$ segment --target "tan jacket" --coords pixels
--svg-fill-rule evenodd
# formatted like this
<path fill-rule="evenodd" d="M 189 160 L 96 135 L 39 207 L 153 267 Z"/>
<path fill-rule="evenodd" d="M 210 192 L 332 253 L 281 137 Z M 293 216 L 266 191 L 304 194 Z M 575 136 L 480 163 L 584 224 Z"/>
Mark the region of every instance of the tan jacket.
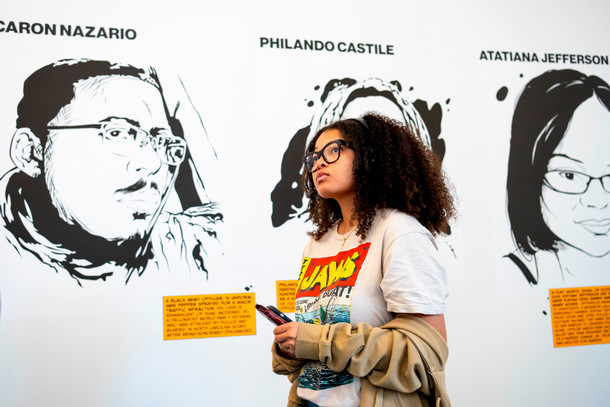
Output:
<path fill-rule="evenodd" d="M 423 320 L 417 317 L 406 315 L 396 318 L 383 326 L 374 328 L 362 322 L 354 326 L 344 323 L 329 325 L 300 324 L 296 348 L 296 356 L 301 359 L 317 360 L 321 361 L 334 371 L 346 370 L 353 375 L 361 378 L 361 407 L 420 407 L 436 406 L 451 407 L 445 384 L 444 367 L 449 354 L 446 342 L 436 330 Z M 278 374 L 287 375 L 292 385 L 289 395 L 288 407 L 303 405 L 304 403 L 297 395 L 298 377 L 305 360 L 294 360 L 281 356 L 275 343 L 272 349 L 273 359 L 273 371 Z"/>

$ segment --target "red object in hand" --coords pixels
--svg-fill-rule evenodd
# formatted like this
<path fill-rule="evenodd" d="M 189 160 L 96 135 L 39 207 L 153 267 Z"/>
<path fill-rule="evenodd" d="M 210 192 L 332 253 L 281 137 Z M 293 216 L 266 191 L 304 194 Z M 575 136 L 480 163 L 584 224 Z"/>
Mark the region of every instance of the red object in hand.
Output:
<path fill-rule="evenodd" d="M 282 325 L 287 323 L 288 322 L 284 320 L 278 315 L 266 307 L 262 305 L 258 304 L 255 304 L 255 309 L 269 320 L 276 325 Z"/>

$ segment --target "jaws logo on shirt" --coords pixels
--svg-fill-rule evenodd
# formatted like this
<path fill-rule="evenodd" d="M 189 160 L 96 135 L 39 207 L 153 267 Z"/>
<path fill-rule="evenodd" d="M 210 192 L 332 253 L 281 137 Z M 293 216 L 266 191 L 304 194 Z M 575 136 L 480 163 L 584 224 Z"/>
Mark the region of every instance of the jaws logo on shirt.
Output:
<path fill-rule="evenodd" d="M 365 243 L 355 248 L 330 257 L 322 258 L 304 258 L 300 273 L 298 287 L 297 286 L 296 298 L 305 297 L 316 297 L 322 292 L 335 287 L 353 287 L 355 284 L 362 265 L 368 253 L 370 243 Z"/>

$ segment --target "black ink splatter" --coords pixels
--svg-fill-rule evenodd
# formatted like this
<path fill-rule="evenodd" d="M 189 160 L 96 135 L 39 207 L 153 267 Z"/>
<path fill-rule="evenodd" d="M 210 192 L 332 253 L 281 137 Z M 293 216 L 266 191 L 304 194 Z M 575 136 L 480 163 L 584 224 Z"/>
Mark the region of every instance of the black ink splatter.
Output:
<path fill-rule="evenodd" d="M 442 162 L 445 154 L 445 142 L 440 136 L 441 132 L 442 110 L 440 104 L 436 103 L 430 108 L 428 108 L 428 102 L 418 99 L 413 104 L 417 110 L 425 124 L 428 130 L 432 150 L 433 150 Z"/>
<path fill-rule="evenodd" d="M 496 96 L 497 100 L 500 101 L 504 101 L 508 93 L 508 88 L 505 86 L 503 86 L 497 91 Z"/>

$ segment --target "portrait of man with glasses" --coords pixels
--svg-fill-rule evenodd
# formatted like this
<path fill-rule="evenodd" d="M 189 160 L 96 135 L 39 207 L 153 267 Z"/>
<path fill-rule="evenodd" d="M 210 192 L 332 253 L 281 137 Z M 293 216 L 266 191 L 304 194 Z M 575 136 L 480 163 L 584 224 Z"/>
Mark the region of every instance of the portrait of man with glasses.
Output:
<path fill-rule="evenodd" d="M 154 69 L 145 70 L 133 66 L 93 60 L 64 60 L 46 66 L 33 73 L 24 83 L 23 96 L 18 106 L 16 129 L 11 142 L 10 156 L 15 168 L 2 177 L 0 187 L 4 192 L 0 206 L 0 212 L 10 242 L 21 252 L 25 250 L 63 274 L 67 273 L 81 285 L 86 281 L 122 280 L 125 284 L 142 275 L 150 263 L 177 273 L 179 268 L 199 271 L 207 277 L 206 254 L 210 244 L 218 244 L 215 225 L 222 220 L 222 215 L 206 194 L 189 151 L 181 123 L 167 105 L 162 86 Z M 163 209 L 172 194 L 177 196 L 182 210 L 171 213 Z"/>

